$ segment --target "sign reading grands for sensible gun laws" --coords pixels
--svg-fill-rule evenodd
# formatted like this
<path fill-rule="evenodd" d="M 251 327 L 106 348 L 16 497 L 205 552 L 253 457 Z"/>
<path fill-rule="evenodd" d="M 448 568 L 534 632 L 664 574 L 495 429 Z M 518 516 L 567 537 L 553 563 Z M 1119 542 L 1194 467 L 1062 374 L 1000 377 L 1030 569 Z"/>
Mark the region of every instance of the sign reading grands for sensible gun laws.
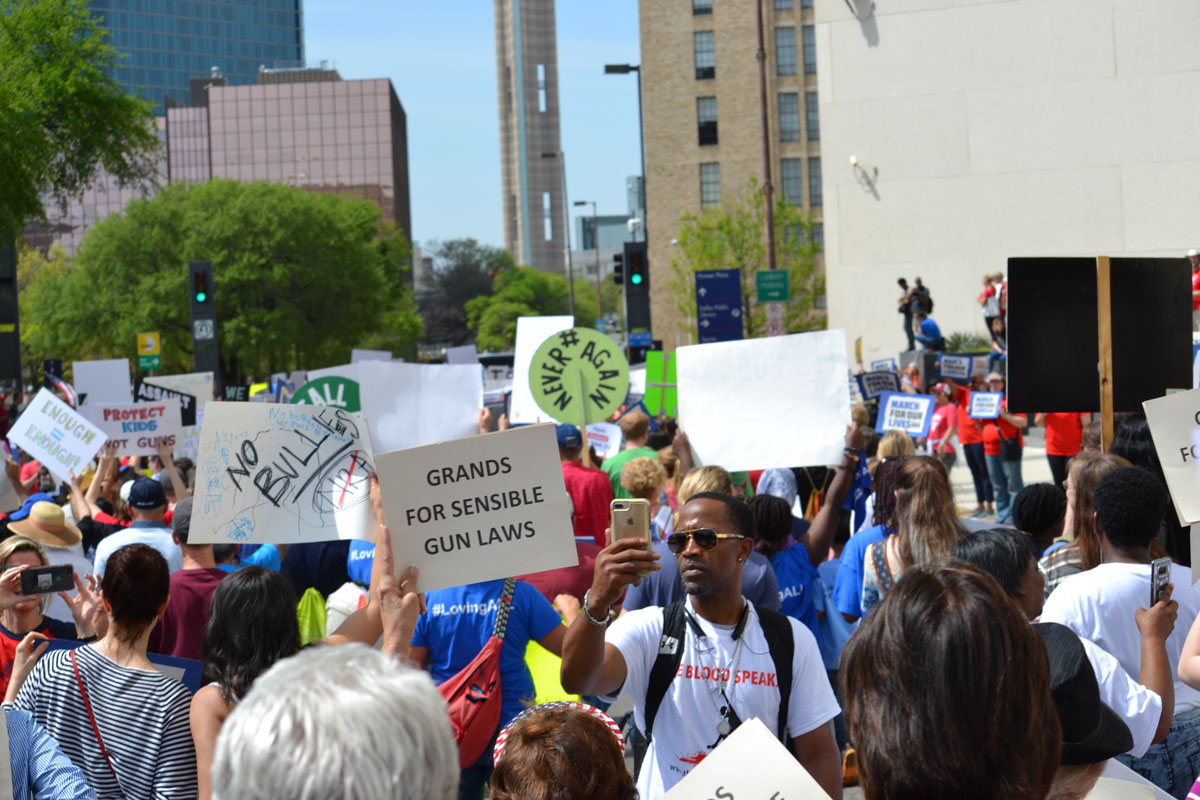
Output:
<path fill-rule="evenodd" d="M 68 480 L 71 472 L 81 472 L 83 467 L 107 441 L 107 435 L 44 388 L 39 391 L 9 433 L 9 440 L 35 458 L 60 480 Z"/>
<path fill-rule="evenodd" d="M 419 589 L 425 591 L 576 565 L 578 561 L 572 529 L 570 502 L 563 482 L 554 425 L 543 424 L 383 454 L 376 459 L 384 510 L 391 531 L 397 568 L 415 565 L 420 569 Z"/>

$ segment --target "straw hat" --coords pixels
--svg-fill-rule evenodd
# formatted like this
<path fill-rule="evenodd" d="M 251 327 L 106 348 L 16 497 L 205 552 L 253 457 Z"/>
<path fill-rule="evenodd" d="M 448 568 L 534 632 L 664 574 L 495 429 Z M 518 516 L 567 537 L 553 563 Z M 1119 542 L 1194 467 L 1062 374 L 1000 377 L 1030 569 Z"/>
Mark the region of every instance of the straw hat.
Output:
<path fill-rule="evenodd" d="M 27 519 L 7 524 L 9 529 L 19 535 L 26 536 L 46 546 L 62 548 L 70 547 L 80 543 L 82 538 L 80 530 L 74 525 L 66 522 L 63 508 L 52 502 L 42 501 L 34 504 Z"/>

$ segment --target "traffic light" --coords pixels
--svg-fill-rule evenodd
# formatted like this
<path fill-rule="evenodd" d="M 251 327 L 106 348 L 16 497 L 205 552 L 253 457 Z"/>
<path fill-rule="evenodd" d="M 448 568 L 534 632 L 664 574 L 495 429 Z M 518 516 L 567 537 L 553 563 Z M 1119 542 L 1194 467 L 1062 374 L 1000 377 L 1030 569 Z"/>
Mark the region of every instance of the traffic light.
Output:
<path fill-rule="evenodd" d="M 220 368 L 218 344 L 216 332 L 216 320 L 212 263 L 208 261 L 189 262 L 188 267 L 195 371 L 199 372 L 212 371 L 219 381 Z"/>
<path fill-rule="evenodd" d="M 631 243 L 633 246 L 627 246 L 628 256 L 628 289 L 636 294 L 649 294 L 649 274 L 646 256 L 646 247 L 644 243 Z"/>
<path fill-rule="evenodd" d="M 208 276 L 207 271 L 202 270 L 193 272 L 193 297 L 195 302 L 199 304 L 207 303 L 209 299 Z"/>
<path fill-rule="evenodd" d="M 613 282 L 618 285 L 623 285 L 624 262 L 622 253 L 615 253 L 613 257 Z"/>
<path fill-rule="evenodd" d="M 650 315 L 650 277 L 647 253 L 647 246 L 645 242 L 625 242 L 624 247 L 624 268 L 623 280 L 627 330 L 631 331 L 644 330 L 651 330 Z"/>

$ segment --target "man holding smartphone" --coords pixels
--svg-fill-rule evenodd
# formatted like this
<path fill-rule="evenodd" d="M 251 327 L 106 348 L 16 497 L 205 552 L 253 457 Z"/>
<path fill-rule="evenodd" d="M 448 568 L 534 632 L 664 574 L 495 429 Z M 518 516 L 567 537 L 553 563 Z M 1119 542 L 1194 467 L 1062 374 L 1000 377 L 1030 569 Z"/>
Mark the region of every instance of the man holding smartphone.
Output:
<path fill-rule="evenodd" d="M 1152 630 L 1143 635 L 1136 621 L 1146 613 L 1152 596 L 1153 576 L 1151 545 L 1157 535 L 1168 498 L 1166 488 L 1158 478 L 1140 467 L 1121 467 L 1106 475 L 1096 486 L 1094 496 L 1096 528 L 1100 537 L 1103 564 L 1062 581 L 1047 599 L 1040 621 L 1061 623 L 1117 658 L 1124 670 L 1147 686 L 1148 673 L 1156 673 L 1155 685 L 1162 687 L 1163 708 L 1173 708 L 1173 719 L 1164 741 L 1160 737 L 1141 758 L 1118 756 L 1122 762 L 1175 797 L 1185 798 L 1200 769 L 1200 692 L 1187 686 L 1177 674 L 1181 652 L 1189 629 L 1200 612 L 1200 591 L 1192 586 L 1189 568 L 1171 563 L 1168 599 L 1159 601 L 1177 609 L 1177 620 L 1164 642 Z"/>

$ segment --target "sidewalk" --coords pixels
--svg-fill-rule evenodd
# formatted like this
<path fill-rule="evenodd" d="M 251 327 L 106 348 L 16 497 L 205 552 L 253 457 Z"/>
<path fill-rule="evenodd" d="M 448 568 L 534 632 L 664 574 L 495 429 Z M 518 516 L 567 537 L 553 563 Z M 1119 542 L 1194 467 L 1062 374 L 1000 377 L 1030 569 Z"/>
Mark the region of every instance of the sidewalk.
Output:
<path fill-rule="evenodd" d="M 1045 455 L 1044 438 L 1044 428 L 1032 428 L 1025 434 L 1022 462 L 1022 476 L 1024 485 L 1042 482 L 1052 482 L 1052 475 Z M 950 473 L 950 478 L 959 516 L 968 516 L 974 511 L 977 505 L 972 477 L 961 448 L 956 442 L 957 459 Z"/>

